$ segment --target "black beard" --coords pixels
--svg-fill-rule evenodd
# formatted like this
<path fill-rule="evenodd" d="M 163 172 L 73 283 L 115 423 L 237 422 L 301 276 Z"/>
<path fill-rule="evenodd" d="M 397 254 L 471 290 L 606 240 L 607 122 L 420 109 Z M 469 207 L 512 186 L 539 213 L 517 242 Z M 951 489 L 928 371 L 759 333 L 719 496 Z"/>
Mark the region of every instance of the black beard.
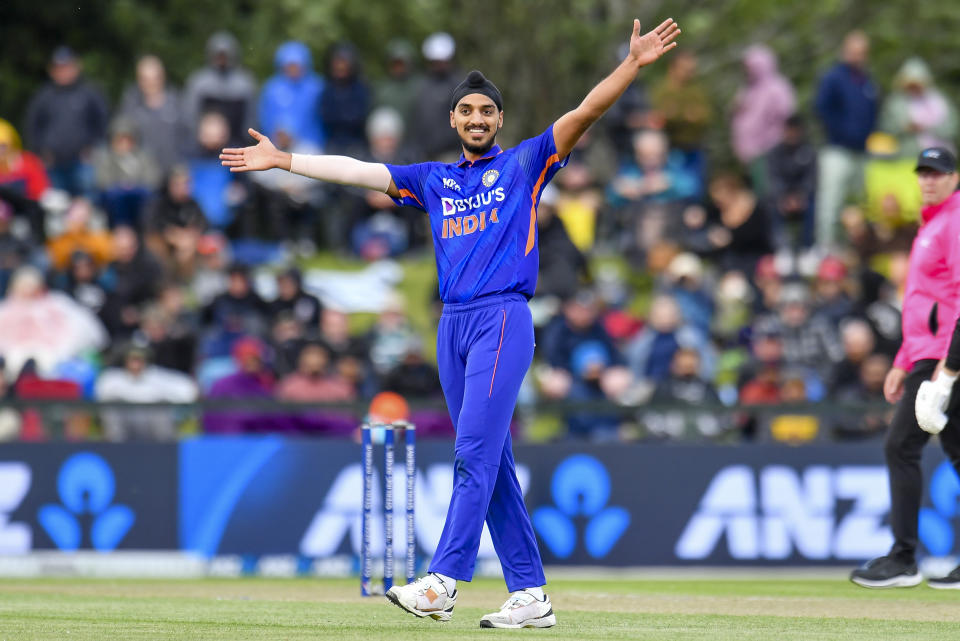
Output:
<path fill-rule="evenodd" d="M 496 136 L 494 135 L 487 143 L 480 145 L 476 145 L 466 141 L 462 136 L 461 139 L 461 143 L 465 151 L 475 155 L 483 155 L 491 149 L 494 145 Z"/>

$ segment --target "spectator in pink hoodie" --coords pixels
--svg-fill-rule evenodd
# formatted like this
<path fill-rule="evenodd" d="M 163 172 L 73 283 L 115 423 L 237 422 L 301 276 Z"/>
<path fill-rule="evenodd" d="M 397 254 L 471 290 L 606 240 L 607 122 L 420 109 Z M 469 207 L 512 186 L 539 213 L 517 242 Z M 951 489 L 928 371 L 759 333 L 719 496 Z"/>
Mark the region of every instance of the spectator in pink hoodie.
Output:
<path fill-rule="evenodd" d="M 786 120 L 795 112 L 796 102 L 794 90 L 789 81 L 780 73 L 775 53 L 765 45 L 755 44 L 746 49 L 743 56 L 743 62 L 747 77 L 747 84 L 738 91 L 734 101 L 734 108 L 732 120 L 732 147 L 738 159 L 748 167 L 755 190 L 761 196 L 766 194 L 765 155 L 782 140 Z"/>

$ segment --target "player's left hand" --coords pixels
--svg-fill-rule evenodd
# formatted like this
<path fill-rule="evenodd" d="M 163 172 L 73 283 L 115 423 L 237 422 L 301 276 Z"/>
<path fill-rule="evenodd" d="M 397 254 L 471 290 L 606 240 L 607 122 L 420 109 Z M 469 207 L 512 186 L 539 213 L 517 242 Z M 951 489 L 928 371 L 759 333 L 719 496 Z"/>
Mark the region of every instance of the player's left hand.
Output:
<path fill-rule="evenodd" d="M 920 385 L 915 402 L 915 413 L 919 426 L 925 431 L 932 434 L 937 434 L 943 430 L 947 423 L 948 419 L 945 412 L 951 395 L 952 388 L 956 378 L 945 375 L 941 372 L 934 381 L 925 381 Z"/>
<path fill-rule="evenodd" d="M 647 65 L 657 60 L 668 51 L 677 46 L 675 39 L 681 32 L 679 26 L 669 17 L 656 28 L 645 34 L 641 35 L 641 26 L 638 19 L 634 19 L 633 31 L 630 41 L 630 56 L 641 66 Z"/>

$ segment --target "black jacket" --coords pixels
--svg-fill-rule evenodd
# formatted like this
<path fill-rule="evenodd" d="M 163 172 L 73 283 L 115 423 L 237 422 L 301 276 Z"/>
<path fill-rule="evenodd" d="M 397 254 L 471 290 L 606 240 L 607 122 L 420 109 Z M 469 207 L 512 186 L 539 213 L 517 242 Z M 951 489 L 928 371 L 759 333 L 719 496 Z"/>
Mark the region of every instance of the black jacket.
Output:
<path fill-rule="evenodd" d="M 71 85 L 64 86 L 48 83 L 32 98 L 27 111 L 26 137 L 29 148 L 46 160 L 51 155 L 54 163 L 66 163 L 78 160 L 82 152 L 91 148 L 103 140 L 109 117 L 107 104 L 102 94 L 90 84 L 81 79 Z"/>

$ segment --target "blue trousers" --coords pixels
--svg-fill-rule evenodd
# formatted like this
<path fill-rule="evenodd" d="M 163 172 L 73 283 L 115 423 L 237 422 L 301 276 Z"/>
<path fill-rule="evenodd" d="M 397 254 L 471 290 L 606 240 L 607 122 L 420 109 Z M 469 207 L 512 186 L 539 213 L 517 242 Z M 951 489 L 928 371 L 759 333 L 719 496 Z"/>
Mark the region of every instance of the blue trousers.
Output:
<path fill-rule="evenodd" d="M 510 592 L 545 585 L 545 578 L 534 532 L 516 475 L 509 427 L 522 380 L 532 361 L 534 345 L 533 323 L 525 298 L 519 294 L 505 294 L 460 304 L 446 304 L 438 328 L 438 368 L 447 405 L 456 430 L 454 480 L 453 492 L 444 527 L 430 570 L 460 580 L 472 580 L 484 521 L 488 526 Z"/>

